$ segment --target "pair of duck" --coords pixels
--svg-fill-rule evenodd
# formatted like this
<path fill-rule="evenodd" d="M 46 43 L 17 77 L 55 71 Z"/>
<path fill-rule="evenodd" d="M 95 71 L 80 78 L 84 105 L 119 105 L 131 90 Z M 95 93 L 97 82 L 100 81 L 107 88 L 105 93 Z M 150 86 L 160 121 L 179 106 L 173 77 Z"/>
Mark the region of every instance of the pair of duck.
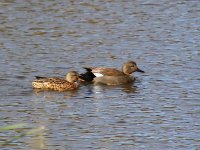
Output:
<path fill-rule="evenodd" d="M 140 70 L 137 66 L 137 64 L 133 61 L 129 61 L 125 63 L 124 63 L 121 71 L 114 68 L 99 67 L 89 68 L 85 68 L 86 72 L 82 74 L 79 75 L 76 71 L 71 71 L 66 75 L 66 79 L 64 79 L 56 77 L 44 77 L 36 76 L 36 80 L 33 81 L 32 84 L 33 87 L 39 89 L 46 89 L 60 91 L 73 90 L 78 88 L 78 79 L 82 82 L 86 81 L 87 82 L 91 82 L 104 84 L 109 85 L 119 85 L 129 83 L 134 81 L 136 79 L 130 75 L 134 72 L 140 72 L 144 73 L 144 71 Z"/>

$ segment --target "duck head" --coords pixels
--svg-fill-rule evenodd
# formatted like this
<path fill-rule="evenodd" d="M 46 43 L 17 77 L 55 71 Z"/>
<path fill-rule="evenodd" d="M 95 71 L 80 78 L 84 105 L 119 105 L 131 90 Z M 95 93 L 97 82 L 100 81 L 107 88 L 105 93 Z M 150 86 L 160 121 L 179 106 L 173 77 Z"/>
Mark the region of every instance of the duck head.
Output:
<path fill-rule="evenodd" d="M 77 82 L 79 78 L 79 74 L 75 71 L 69 71 L 71 72 L 67 73 L 66 78 L 66 80 L 72 83 L 76 82 L 76 80 Z"/>
<path fill-rule="evenodd" d="M 134 72 L 139 72 L 144 73 L 144 71 L 138 68 L 136 63 L 133 61 L 129 61 L 125 63 L 124 63 L 122 67 L 122 71 L 126 74 L 129 75 L 133 73 Z"/>

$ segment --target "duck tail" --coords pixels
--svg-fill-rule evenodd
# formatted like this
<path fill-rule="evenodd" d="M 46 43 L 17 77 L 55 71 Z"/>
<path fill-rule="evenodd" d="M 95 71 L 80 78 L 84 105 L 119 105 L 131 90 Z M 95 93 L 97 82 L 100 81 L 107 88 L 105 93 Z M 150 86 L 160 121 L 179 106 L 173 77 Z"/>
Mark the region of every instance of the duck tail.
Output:
<path fill-rule="evenodd" d="M 83 68 L 87 71 L 86 72 L 79 75 L 79 79 L 82 81 L 86 81 L 89 82 L 93 81 L 93 80 L 96 76 L 92 73 L 92 69 L 90 68 L 85 67 Z"/>
<path fill-rule="evenodd" d="M 38 76 L 35 76 L 36 79 L 43 79 L 47 77 Z"/>
<path fill-rule="evenodd" d="M 87 67 L 82 67 L 88 72 L 92 72 L 92 69 Z"/>

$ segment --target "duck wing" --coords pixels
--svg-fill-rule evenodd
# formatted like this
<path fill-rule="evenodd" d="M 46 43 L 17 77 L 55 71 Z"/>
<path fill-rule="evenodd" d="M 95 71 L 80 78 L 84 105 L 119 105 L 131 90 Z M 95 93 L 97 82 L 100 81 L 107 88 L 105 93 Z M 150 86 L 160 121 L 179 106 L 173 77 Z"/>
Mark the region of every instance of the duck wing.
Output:
<path fill-rule="evenodd" d="M 60 91 L 68 90 L 72 90 L 78 87 L 77 84 L 71 83 L 64 79 L 60 78 L 52 78 L 42 77 L 44 78 L 36 79 L 36 80 L 32 82 L 32 84 L 34 88 L 47 89 L 55 90 Z"/>
<path fill-rule="evenodd" d="M 110 68 L 100 67 L 96 67 L 98 68 L 93 68 L 92 71 L 93 74 L 98 77 L 103 76 L 124 76 L 125 74 L 121 71 L 118 70 L 114 68 Z"/>

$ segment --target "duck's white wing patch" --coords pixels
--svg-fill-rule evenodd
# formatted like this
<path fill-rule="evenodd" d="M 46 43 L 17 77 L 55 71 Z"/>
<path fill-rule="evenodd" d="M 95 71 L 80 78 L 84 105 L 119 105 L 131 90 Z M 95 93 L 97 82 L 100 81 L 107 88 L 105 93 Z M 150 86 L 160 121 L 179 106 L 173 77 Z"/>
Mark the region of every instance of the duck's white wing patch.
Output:
<path fill-rule="evenodd" d="M 95 73 L 93 74 L 97 77 L 102 77 L 104 75 L 100 73 Z"/>

